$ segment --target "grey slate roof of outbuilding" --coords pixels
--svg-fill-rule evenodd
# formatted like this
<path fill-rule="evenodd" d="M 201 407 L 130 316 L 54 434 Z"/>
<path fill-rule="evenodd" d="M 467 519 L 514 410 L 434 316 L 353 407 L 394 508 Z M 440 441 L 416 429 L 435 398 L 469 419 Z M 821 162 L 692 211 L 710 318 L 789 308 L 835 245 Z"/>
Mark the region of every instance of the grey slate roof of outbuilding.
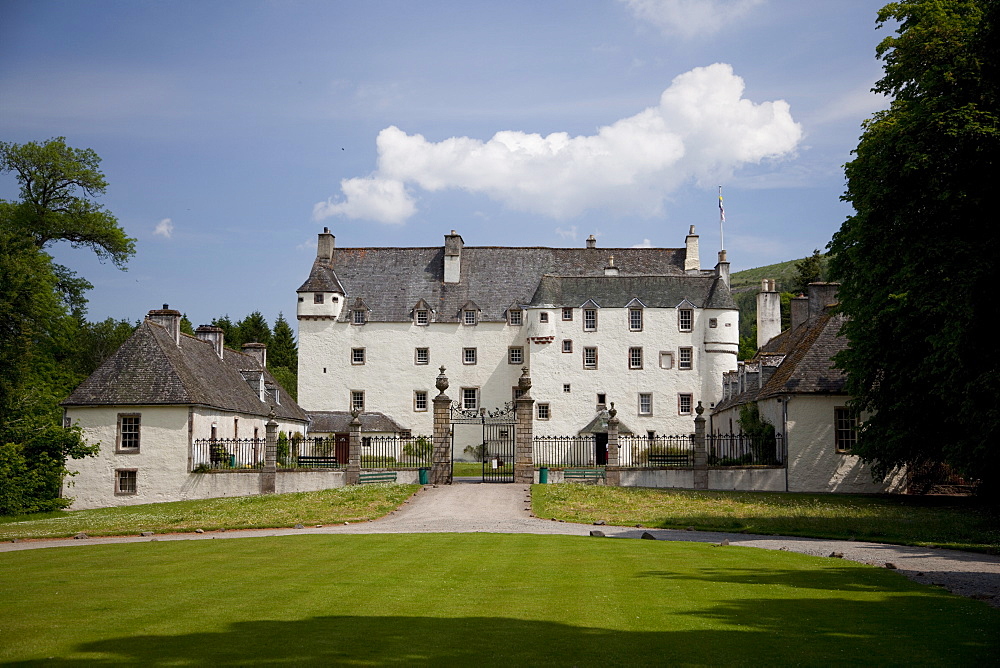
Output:
<path fill-rule="evenodd" d="M 146 320 L 137 329 L 130 338 L 61 403 L 65 406 L 96 406 L 197 405 L 250 415 L 268 416 L 273 406 L 276 417 L 306 422 L 307 416 L 286 391 L 279 394 L 279 404 L 269 394 L 263 403 L 257 392 L 249 386 L 244 374 L 256 383 L 263 372 L 265 388 L 281 387 L 253 356 L 227 349 L 220 360 L 212 343 L 181 333 L 179 346 L 164 327 Z"/>
<path fill-rule="evenodd" d="M 369 305 L 369 321 L 402 322 L 411 319 L 414 306 L 423 298 L 434 312 L 434 322 L 459 322 L 461 306 L 472 300 L 481 310 L 479 320 L 503 322 L 510 304 L 534 305 L 548 302 L 554 292 L 568 295 L 556 305 L 577 307 L 590 298 L 604 297 L 609 306 L 620 301 L 622 306 L 634 297 L 675 307 L 682 297 L 698 305 L 735 308 L 727 290 L 721 290 L 713 271 L 700 271 L 695 276 L 684 272 L 685 249 L 626 248 L 464 247 L 461 251 L 461 271 L 459 283 L 443 283 L 444 247 L 392 248 L 335 248 L 331 264 L 317 259 L 299 292 L 338 292 L 345 295 L 349 304 L 359 296 Z M 604 277 L 604 269 L 613 254 L 619 277 Z M 570 279 L 588 276 L 592 281 L 577 283 Z M 342 310 L 341 321 L 349 318 L 348 309 Z M 582 296 L 591 287 L 596 294 Z"/>
<path fill-rule="evenodd" d="M 827 311 L 793 329 L 785 330 L 762 347 L 755 360 L 763 356 L 784 355 L 783 360 L 763 387 L 742 393 L 717 404 L 714 410 L 718 412 L 734 406 L 768 398 L 792 394 L 823 394 L 828 395 L 845 394 L 846 377 L 841 370 L 834 368 L 832 358 L 836 354 L 847 347 L 847 340 L 838 334 L 845 320 L 843 315 Z"/>
<path fill-rule="evenodd" d="M 352 416 L 349 411 L 311 411 L 307 414 L 311 421 L 310 426 L 310 432 L 321 433 L 348 433 Z M 363 432 L 373 433 L 398 433 L 406 430 L 391 418 L 379 412 L 360 412 L 359 418 Z"/>

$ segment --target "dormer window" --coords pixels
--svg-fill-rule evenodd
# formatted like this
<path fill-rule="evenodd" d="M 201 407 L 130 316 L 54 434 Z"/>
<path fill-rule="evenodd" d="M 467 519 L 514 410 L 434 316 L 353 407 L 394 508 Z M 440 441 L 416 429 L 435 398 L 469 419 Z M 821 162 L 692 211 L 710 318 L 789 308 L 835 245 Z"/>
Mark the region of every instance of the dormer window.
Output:
<path fill-rule="evenodd" d="M 693 309 L 679 309 L 678 314 L 678 322 L 679 330 L 683 332 L 689 332 L 693 330 Z"/>
<path fill-rule="evenodd" d="M 642 331 L 643 327 L 643 311 L 639 308 L 629 308 L 629 331 Z"/>
<path fill-rule="evenodd" d="M 362 309 L 357 309 L 352 311 L 352 324 L 357 325 L 364 325 L 367 319 L 366 316 L 366 311 Z"/>
<path fill-rule="evenodd" d="M 429 313 L 426 309 L 415 310 L 415 324 L 421 326 L 429 324 Z"/>
<path fill-rule="evenodd" d="M 519 309 L 509 309 L 508 312 L 508 324 L 512 326 L 518 326 L 522 325 L 523 321 L 523 311 Z"/>
<path fill-rule="evenodd" d="M 463 319 L 462 321 L 464 325 L 477 325 L 477 314 L 475 310 L 467 309 L 463 311 Z"/>
<path fill-rule="evenodd" d="M 314 296 L 314 304 L 323 304 L 324 302 L 324 294 L 322 293 L 315 293 Z"/>
<path fill-rule="evenodd" d="M 584 331 L 597 331 L 597 310 L 592 308 L 588 308 L 583 310 L 584 318 Z"/>

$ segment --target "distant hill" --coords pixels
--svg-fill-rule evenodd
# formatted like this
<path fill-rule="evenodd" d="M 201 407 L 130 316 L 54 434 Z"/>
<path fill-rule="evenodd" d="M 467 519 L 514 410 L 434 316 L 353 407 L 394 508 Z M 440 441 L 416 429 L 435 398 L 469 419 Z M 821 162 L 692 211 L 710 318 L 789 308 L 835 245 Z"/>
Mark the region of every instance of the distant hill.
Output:
<path fill-rule="evenodd" d="M 762 279 L 775 279 L 777 291 L 783 293 L 791 292 L 795 285 L 798 273 L 795 266 L 805 258 L 735 272 L 731 276 L 731 287 L 734 300 L 739 308 L 740 325 L 739 329 L 741 338 L 756 337 L 756 296 L 760 289 Z M 782 315 L 783 327 L 787 327 L 789 315 L 784 304 L 787 299 L 783 299 Z M 824 281 L 826 271 L 824 254 Z"/>

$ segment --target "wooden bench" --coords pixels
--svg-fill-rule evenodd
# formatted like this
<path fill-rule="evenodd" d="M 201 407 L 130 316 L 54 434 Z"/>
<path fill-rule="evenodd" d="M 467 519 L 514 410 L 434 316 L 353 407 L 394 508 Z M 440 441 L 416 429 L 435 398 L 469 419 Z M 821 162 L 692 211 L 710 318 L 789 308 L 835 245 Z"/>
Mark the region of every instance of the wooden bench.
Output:
<path fill-rule="evenodd" d="M 297 466 L 304 468 L 337 468 L 338 464 L 336 457 L 332 456 L 298 456 L 297 461 Z"/>
<path fill-rule="evenodd" d="M 397 471 L 363 471 L 359 473 L 359 484 L 374 483 L 395 483 L 397 479 Z"/>
<path fill-rule="evenodd" d="M 684 453 L 649 453 L 647 459 L 649 466 L 655 467 L 678 466 L 690 466 L 690 461 L 688 455 Z"/>
<path fill-rule="evenodd" d="M 596 483 L 598 479 L 605 480 L 605 469 L 591 469 L 573 468 L 564 470 L 563 475 L 564 481 L 568 482 L 575 481 L 592 481 Z"/>

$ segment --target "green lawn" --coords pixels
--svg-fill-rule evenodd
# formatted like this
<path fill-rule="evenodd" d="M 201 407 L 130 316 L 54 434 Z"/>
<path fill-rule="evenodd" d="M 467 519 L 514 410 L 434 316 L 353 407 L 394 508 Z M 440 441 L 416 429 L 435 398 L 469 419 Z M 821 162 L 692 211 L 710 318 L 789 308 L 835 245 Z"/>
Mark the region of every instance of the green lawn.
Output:
<path fill-rule="evenodd" d="M 225 498 L 152 504 L 67 512 L 63 511 L 14 517 L 0 517 L 0 540 L 71 536 L 82 531 L 92 536 L 137 534 L 146 530 L 158 533 L 222 529 L 291 527 L 296 524 L 311 525 L 364 521 L 379 518 L 394 510 L 418 489 L 418 485 L 376 485 L 371 484 L 331 489 L 317 492 Z"/>
<path fill-rule="evenodd" d="M 893 572 L 839 560 L 729 546 L 561 536 L 474 534 L 322 535 L 78 546 L 0 554 L 0 662 L 161 665 L 262 665 L 302 663 L 344 665 L 880 665 L 997 665 L 1000 612 L 982 603 L 916 584 Z"/>
<path fill-rule="evenodd" d="M 675 528 L 844 539 L 939 547 L 1000 553 L 1000 520 L 993 509 L 978 504 L 974 499 L 895 496 L 827 495 L 756 492 L 701 492 L 682 490 L 613 487 L 576 484 L 536 485 L 532 488 L 533 511 L 540 517 L 587 523 L 602 520 L 611 525 Z"/>

